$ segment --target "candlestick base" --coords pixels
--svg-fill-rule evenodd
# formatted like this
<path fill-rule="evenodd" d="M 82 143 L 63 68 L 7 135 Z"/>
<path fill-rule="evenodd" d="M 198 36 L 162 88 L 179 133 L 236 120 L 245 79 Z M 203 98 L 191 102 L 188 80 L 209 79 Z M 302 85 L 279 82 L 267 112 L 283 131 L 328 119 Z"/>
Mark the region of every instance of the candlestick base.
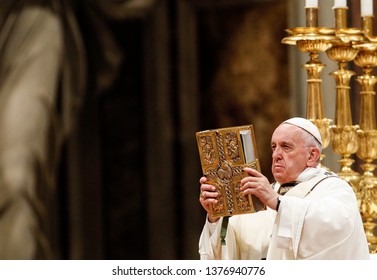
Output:
<path fill-rule="evenodd" d="M 366 236 L 368 241 L 369 249 L 371 253 L 376 252 L 377 246 L 377 237 L 374 232 L 377 226 L 376 222 L 377 216 L 377 178 L 371 174 L 376 166 L 376 165 L 368 163 L 363 165 L 365 172 L 361 181 L 360 182 L 360 186 L 361 202 L 360 209 L 361 215 L 363 219 Z"/>

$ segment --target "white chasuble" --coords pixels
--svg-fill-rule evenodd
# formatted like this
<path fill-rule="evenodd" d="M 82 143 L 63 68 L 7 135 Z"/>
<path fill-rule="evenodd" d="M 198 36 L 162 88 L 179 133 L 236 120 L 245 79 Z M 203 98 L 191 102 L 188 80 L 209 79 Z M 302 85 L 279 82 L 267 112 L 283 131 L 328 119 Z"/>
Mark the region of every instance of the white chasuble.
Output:
<path fill-rule="evenodd" d="M 329 176 L 323 179 L 327 172 L 321 170 L 321 174 L 303 183 L 297 185 L 282 198 L 278 214 L 274 224 L 274 228 L 272 237 L 268 252 L 267 259 L 369 259 L 369 251 L 361 217 L 358 209 L 356 197 L 352 189 L 347 183 L 336 176 Z"/>
<path fill-rule="evenodd" d="M 369 259 L 369 251 L 364 230 L 355 195 L 352 188 L 344 181 L 336 176 L 331 176 L 323 180 L 326 170 L 319 168 L 308 168 L 297 179 L 302 182 L 286 193 L 282 198 L 278 213 L 270 209 L 250 214 L 237 215 L 230 218 L 225 239 L 226 244 L 221 246 L 220 235 L 222 219 L 212 224 L 207 221 L 203 229 L 199 243 L 199 251 L 201 259 L 280 259 L 284 260 L 293 259 Z"/>

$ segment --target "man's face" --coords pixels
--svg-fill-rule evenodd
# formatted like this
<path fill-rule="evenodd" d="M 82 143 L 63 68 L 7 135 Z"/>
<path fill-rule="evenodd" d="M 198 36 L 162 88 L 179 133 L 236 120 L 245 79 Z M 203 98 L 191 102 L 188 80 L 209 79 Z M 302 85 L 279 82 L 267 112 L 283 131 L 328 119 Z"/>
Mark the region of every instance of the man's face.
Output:
<path fill-rule="evenodd" d="M 273 133 L 271 142 L 272 152 L 272 172 L 275 180 L 281 184 L 294 181 L 298 176 L 308 165 L 308 161 L 310 157 L 310 148 L 305 147 L 304 137 L 302 135 L 302 130 L 294 125 L 286 124 L 281 124 Z"/>

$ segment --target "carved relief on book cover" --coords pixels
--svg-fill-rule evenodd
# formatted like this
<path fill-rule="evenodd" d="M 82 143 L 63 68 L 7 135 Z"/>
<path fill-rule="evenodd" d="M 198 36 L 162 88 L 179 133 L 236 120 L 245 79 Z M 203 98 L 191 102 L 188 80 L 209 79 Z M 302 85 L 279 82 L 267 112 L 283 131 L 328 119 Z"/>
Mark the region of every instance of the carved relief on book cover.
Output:
<path fill-rule="evenodd" d="M 203 175 L 210 179 L 208 183 L 214 185 L 217 189 L 219 203 L 211 205 L 211 215 L 215 217 L 229 216 L 255 212 L 265 208 L 261 201 L 254 195 L 243 196 L 240 192 L 240 180 L 249 175 L 242 170 L 246 167 L 250 167 L 260 171 L 260 166 L 257 154 L 255 138 L 252 124 L 245 126 L 241 126 L 202 131 L 196 133 L 196 137 L 201 163 Z"/>

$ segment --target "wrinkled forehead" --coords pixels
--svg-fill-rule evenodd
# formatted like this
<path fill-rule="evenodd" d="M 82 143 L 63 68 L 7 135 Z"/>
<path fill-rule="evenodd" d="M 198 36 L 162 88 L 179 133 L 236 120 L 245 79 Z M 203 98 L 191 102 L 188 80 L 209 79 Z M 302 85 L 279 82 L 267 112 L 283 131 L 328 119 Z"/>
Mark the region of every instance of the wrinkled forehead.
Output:
<path fill-rule="evenodd" d="M 286 123 L 281 123 L 275 130 L 272 136 L 271 142 L 274 143 L 282 141 L 286 142 L 290 142 L 299 140 L 303 139 L 303 134 L 304 136 L 305 131 L 297 126 Z"/>

